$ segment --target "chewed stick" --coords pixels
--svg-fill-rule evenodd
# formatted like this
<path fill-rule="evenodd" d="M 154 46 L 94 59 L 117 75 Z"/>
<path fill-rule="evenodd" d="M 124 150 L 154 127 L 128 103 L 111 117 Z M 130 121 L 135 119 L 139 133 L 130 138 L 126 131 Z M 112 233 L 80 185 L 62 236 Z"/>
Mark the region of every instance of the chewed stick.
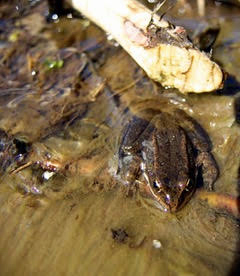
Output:
<path fill-rule="evenodd" d="M 140 3 L 135 0 L 120 0 L 116 1 L 110 0 L 67 0 L 72 6 L 113 36 L 118 42 L 133 58 L 144 70 L 150 78 L 161 83 L 165 87 L 173 87 L 178 89 L 184 93 L 193 92 L 197 93 L 208 92 L 221 88 L 223 79 L 223 74 L 220 68 L 216 63 L 212 61 L 208 55 L 195 48 L 188 39 L 185 29 L 179 26 L 175 26 L 155 15 L 152 16 L 152 12 Z"/>

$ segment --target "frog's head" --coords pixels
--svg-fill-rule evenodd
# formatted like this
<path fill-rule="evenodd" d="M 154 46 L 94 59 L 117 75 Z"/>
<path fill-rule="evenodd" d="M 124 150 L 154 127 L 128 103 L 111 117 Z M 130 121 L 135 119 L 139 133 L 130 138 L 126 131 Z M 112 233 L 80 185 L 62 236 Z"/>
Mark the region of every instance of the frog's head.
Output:
<path fill-rule="evenodd" d="M 183 180 L 176 181 L 176 183 L 170 183 L 170 181 L 167 177 L 160 181 L 158 180 L 160 179 L 150 180 L 148 182 L 148 187 L 149 191 L 153 197 L 156 201 L 156 205 L 161 209 L 166 212 L 175 212 L 185 205 L 187 201 L 191 198 L 191 196 L 195 190 L 195 181 L 190 178 L 191 177 L 186 178 Z"/>

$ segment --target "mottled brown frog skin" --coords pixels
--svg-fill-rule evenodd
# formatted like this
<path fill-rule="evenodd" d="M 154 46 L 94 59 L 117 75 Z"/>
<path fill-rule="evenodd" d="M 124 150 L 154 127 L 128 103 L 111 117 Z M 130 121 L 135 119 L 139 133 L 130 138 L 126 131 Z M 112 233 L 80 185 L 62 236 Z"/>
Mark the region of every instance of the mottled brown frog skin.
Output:
<path fill-rule="evenodd" d="M 123 181 L 126 185 L 133 185 L 137 180 L 145 185 L 147 191 L 156 201 L 158 205 L 162 210 L 172 212 L 176 211 L 184 205 L 191 197 L 197 186 L 197 182 L 201 182 L 211 190 L 218 175 L 218 168 L 215 160 L 211 152 L 211 143 L 207 134 L 201 126 L 184 112 L 180 110 L 176 110 L 172 114 L 163 112 L 153 116 L 151 120 L 146 120 L 144 114 L 139 114 L 133 117 L 124 130 L 119 151 L 119 166 L 118 171 Z"/>

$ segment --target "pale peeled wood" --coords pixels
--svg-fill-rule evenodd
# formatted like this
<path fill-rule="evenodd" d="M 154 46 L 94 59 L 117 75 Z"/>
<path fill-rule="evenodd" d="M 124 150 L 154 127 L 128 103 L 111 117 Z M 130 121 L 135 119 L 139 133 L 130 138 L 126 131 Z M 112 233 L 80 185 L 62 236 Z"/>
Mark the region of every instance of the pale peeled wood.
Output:
<path fill-rule="evenodd" d="M 120 0 L 116 1 L 108 0 L 68 0 L 72 6 L 113 36 L 118 42 L 135 60 L 145 71 L 149 77 L 159 82 L 166 87 L 173 87 L 179 89 L 182 93 L 194 92 L 198 93 L 205 92 L 209 92 L 217 89 L 221 87 L 223 79 L 223 74 L 219 66 L 215 63 L 204 53 L 194 48 L 190 49 L 182 48 L 168 44 L 160 44 L 153 48 L 145 48 L 141 45 L 134 42 L 135 37 L 130 37 L 126 30 L 126 20 L 131 22 L 138 28 L 145 32 L 151 17 L 151 11 L 135 0 Z M 161 27 L 167 27 L 169 23 L 163 20 L 159 21 L 159 16 L 154 16 L 154 23 Z"/>

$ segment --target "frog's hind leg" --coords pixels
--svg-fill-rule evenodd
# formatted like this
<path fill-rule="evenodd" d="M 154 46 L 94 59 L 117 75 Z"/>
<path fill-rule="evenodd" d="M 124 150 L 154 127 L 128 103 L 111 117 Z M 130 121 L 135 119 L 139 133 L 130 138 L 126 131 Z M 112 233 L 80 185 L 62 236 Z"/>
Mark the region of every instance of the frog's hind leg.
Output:
<path fill-rule="evenodd" d="M 187 135 L 196 149 L 201 152 L 206 152 L 204 151 L 210 152 L 212 148 L 212 144 L 210 139 L 207 133 L 199 123 L 194 119 L 185 113 L 183 110 L 179 109 L 175 110 L 173 115 L 176 119 L 181 127 L 185 130 Z"/>
<path fill-rule="evenodd" d="M 194 119 L 188 115 L 182 110 L 175 110 L 174 115 L 177 119 L 178 122 L 185 131 L 191 142 L 193 146 L 194 152 L 195 150 L 196 165 L 201 171 L 202 179 L 204 184 L 209 190 L 213 190 L 213 185 L 217 178 L 218 178 L 219 172 L 218 166 L 211 152 L 212 144 L 210 139 L 207 133 L 199 123 Z"/>
<path fill-rule="evenodd" d="M 140 158 L 137 156 L 125 156 L 121 161 L 122 166 L 123 167 L 119 168 L 119 174 L 124 176 L 125 177 L 121 177 L 123 185 L 124 192 L 126 196 L 132 196 L 136 193 L 138 185 L 139 179 L 138 181 L 141 171 L 140 162 L 141 162 Z"/>

